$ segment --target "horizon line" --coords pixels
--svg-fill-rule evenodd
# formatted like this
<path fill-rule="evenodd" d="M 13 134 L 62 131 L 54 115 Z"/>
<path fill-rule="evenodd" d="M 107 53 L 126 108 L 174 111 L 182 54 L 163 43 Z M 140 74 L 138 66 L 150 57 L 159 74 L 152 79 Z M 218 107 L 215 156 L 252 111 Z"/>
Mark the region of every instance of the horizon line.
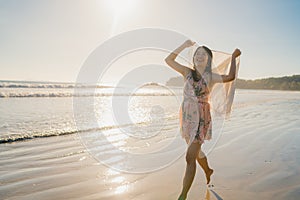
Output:
<path fill-rule="evenodd" d="M 73 84 L 77 82 L 64 81 L 60 81 L 46 80 L 20 80 L 10 79 L 12 80 L 4 79 L 0 79 L 1 82 L 5 81 L 20 82 L 34 82 L 51 83 L 64 83 Z M 238 77 L 238 79 L 247 80 L 256 80 L 272 78 L 278 78 L 289 77 L 297 75 L 300 75 L 300 73 L 298 74 L 285 75 L 279 76 L 273 76 L 265 77 L 249 78 L 251 79 L 246 78 Z M 176 77 L 172 77 L 170 78 L 174 78 Z M 103 83 L 106 84 L 108 83 Z"/>

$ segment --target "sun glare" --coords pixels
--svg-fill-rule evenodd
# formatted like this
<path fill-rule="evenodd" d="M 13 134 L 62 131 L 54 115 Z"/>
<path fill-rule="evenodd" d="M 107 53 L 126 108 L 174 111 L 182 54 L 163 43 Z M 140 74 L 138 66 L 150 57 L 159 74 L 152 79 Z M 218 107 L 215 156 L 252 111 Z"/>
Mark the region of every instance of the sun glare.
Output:
<path fill-rule="evenodd" d="M 131 16 L 129 15 L 132 14 L 137 4 L 137 1 L 139 0 L 106 0 L 104 1 L 107 8 L 111 13 L 113 17 L 111 31 L 111 35 L 114 35 L 117 31 L 118 25 L 121 23 L 123 23 L 122 20 Z"/>
<path fill-rule="evenodd" d="M 113 13 L 114 15 L 121 16 L 127 15 L 132 11 L 136 4 L 136 0 L 108 0 L 106 1 L 109 8 Z"/>

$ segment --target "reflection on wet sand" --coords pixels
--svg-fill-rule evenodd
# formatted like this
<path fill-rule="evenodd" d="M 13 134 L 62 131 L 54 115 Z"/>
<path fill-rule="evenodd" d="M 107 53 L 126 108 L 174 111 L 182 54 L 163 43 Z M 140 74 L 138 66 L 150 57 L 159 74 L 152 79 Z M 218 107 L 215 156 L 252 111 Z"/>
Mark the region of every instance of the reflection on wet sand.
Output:
<path fill-rule="evenodd" d="M 206 195 L 205 200 L 210 200 L 210 192 L 208 191 L 211 191 L 216 198 L 218 200 L 222 200 L 224 199 L 220 197 L 214 190 L 210 189 L 211 190 L 207 189 L 206 191 Z"/>

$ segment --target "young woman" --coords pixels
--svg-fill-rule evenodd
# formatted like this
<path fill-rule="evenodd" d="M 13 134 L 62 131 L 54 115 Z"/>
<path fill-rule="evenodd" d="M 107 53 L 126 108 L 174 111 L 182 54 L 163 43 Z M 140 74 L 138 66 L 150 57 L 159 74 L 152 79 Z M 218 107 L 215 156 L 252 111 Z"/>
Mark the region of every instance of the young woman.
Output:
<path fill-rule="evenodd" d="M 181 74 L 184 78 L 185 82 L 183 94 L 184 94 L 184 99 L 180 111 L 180 119 L 181 133 L 188 145 L 186 156 L 186 170 L 184 178 L 182 191 L 179 197 L 179 200 L 185 200 L 194 178 L 196 170 L 196 160 L 206 174 L 207 184 L 210 182 L 210 177 L 214 171 L 208 166 L 207 158 L 201 150 L 201 145 L 207 140 L 211 138 L 211 132 L 212 128 L 210 110 L 210 105 L 208 102 L 211 89 L 215 83 L 222 83 L 233 81 L 236 75 L 236 59 L 242 52 L 236 48 L 232 54 L 230 70 L 229 74 L 225 75 L 216 74 L 212 72 L 212 59 L 213 55 L 211 50 L 204 46 L 198 47 L 193 56 L 193 64 L 194 69 L 191 69 L 178 63 L 175 60 L 178 54 L 186 48 L 193 46 L 196 43 L 188 40 L 172 52 L 169 56 L 165 58 L 165 62 L 172 68 Z"/>

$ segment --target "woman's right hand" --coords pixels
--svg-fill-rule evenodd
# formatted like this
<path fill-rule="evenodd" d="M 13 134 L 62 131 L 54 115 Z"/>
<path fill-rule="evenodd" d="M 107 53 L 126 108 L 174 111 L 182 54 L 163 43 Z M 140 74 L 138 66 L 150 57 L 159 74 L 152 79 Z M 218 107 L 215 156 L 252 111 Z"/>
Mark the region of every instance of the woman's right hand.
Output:
<path fill-rule="evenodd" d="M 241 53 L 240 49 L 237 48 L 237 50 L 236 48 L 232 54 L 232 57 L 235 58 L 236 58 L 241 55 Z"/>
<path fill-rule="evenodd" d="M 186 47 L 187 48 L 192 46 L 197 42 L 194 42 L 190 40 L 186 40 L 183 44 L 185 48 Z"/>

